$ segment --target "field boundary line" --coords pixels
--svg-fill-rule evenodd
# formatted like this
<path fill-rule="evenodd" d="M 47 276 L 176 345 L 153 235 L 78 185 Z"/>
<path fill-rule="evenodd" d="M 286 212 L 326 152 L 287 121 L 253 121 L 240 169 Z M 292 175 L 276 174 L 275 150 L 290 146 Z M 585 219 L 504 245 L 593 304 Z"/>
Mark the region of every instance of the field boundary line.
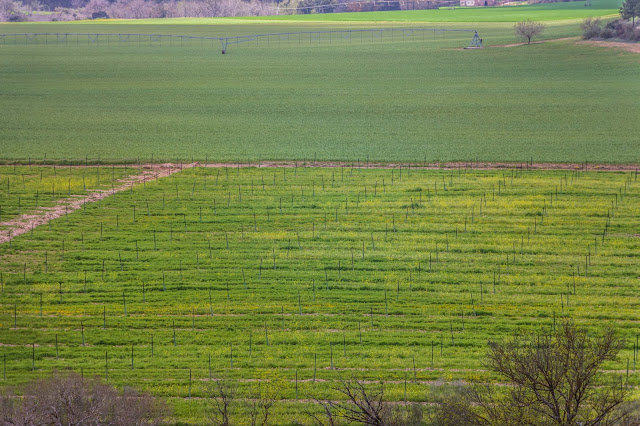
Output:
<path fill-rule="evenodd" d="M 81 208 L 84 204 L 98 201 L 119 192 L 132 189 L 134 185 L 159 178 L 169 176 L 184 169 L 194 167 L 197 163 L 190 163 L 177 165 L 169 163 L 137 166 L 129 166 L 133 169 L 140 169 L 140 173 L 130 175 L 115 181 L 121 184 L 110 189 L 96 189 L 83 196 L 72 196 L 58 200 L 56 205 L 52 207 L 41 207 L 31 212 L 0 223 L 0 226 L 7 228 L 0 230 L 0 244 L 9 242 L 18 236 L 30 231 L 35 228 Z"/>
<path fill-rule="evenodd" d="M 79 162 L 70 164 L 58 164 L 54 162 L 41 163 L 18 160 L 13 161 L 4 159 L 0 167 L 8 167 L 16 165 L 28 165 L 38 167 L 74 168 L 99 168 L 126 167 L 142 169 L 178 168 L 179 170 L 172 170 L 172 174 L 184 168 L 200 167 L 209 168 L 326 168 L 392 169 L 401 167 L 405 168 L 429 170 L 449 170 L 463 168 L 482 170 L 510 170 L 515 169 L 561 171 L 609 171 L 632 172 L 640 170 L 640 163 L 598 163 L 584 162 L 580 163 L 572 162 L 488 161 L 402 161 L 392 162 L 357 160 L 353 161 L 333 161 L 304 159 L 300 160 L 262 160 L 254 162 L 202 162 L 193 160 L 189 163 L 178 162 L 174 163 L 140 163 L 116 162 L 118 161 L 84 165 Z"/>
<path fill-rule="evenodd" d="M 555 170 L 606 171 L 636 171 L 640 169 L 640 164 L 575 163 L 517 162 L 460 161 L 456 162 L 387 162 L 347 161 L 315 161 L 305 160 L 303 161 L 262 161 L 255 163 L 195 163 L 196 167 L 217 168 L 247 168 L 251 167 L 264 168 L 341 168 L 339 167 L 366 169 L 389 169 L 404 167 L 419 170 L 450 170 L 464 168 L 482 170 L 510 170 L 515 169 L 538 170 Z"/>
<path fill-rule="evenodd" d="M 596 40 L 579 40 L 574 44 L 582 45 L 586 45 L 602 47 L 610 49 L 617 49 L 633 53 L 640 54 L 640 43 L 636 42 L 622 42 L 618 41 Z"/>

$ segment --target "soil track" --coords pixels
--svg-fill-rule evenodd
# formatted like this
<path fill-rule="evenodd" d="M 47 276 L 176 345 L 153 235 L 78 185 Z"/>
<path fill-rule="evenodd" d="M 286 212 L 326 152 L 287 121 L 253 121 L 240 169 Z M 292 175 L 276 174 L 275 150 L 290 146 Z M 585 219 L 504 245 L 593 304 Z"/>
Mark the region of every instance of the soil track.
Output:
<path fill-rule="evenodd" d="M 349 162 L 341 161 L 263 161 L 259 163 L 194 163 L 198 167 L 221 168 L 253 167 L 266 168 L 294 168 L 298 167 L 337 168 L 343 167 L 348 168 L 357 168 L 388 169 L 401 167 L 405 168 L 435 170 L 455 170 L 463 168 L 481 170 L 536 170 L 599 171 L 635 171 L 640 169 L 640 164 L 605 164 L 577 163 L 538 163 L 516 162 L 444 162 L 426 163 L 422 162 L 410 163 L 387 163 L 356 161 Z"/>
<path fill-rule="evenodd" d="M 562 38 L 543 40 L 533 41 L 529 44 L 537 44 L 555 42 L 576 40 L 579 40 L 579 37 L 564 37 L 566 38 Z M 525 42 L 519 42 L 521 43 L 517 43 L 498 45 L 488 45 L 484 47 L 492 48 L 509 47 L 513 47 L 526 45 L 529 43 Z"/>
<path fill-rule="evenodd" d="M 32 212 L 4 222 L 0 222 L 0 236 L 0 244 L 9 242 L 14 238 L 48 222 L 80 208 L 86 203 L 96 202 L 118 192 L 131 189 L 133 185 L 167 176 L 185 169 L 196 167 L 221 168 L 225 167 L 234 168 L 240 167 L 281 168 L 313 167 L 326 168 L 359 168 L 386 169 L 403 167 L 417 169 L 440 170 L 470 169 L 483 170 L 536 170 L 597 171 L 614 171 L 637 172 L 640 166 L 635 164 L 539 163 L 477 162 L 417 163 L 382 163 L 360 162 L 317 162 L 313 161 L 299 162 L 294 161 L 270 162 L 265 162 L 256 163 L 225 163 L 149 164 L 130 167 L 141 171 L 117 181 L 120 185 L 110 190 L 96 190 L 84 196 L 79 196 L 60 199 L 54 207 L 42 207 Z M 83 168 L 84 166 L 57 166 Z M 93 167 L 113 167 L 111 165 Z"/>
<path fill-rule="evenodd" d="M 567 41 L 575 41 L 575 44 L 591 45 L 606 48 L 623 50 L 634 53 L 640 53 L 640 43 L 607 41 L 605 40 L 581 40 L 580 37 L 568 37 L 564 38 L 534 41 L 530 44 L 536 44 L 556 42 Z M 521 43 L 517 43 L 498 45 L 487 45 L 486 48 L 497 48 L 514 47 L 527 45 L 526 41 Z"/>
<path fill-rule="evenodd" d="M 591 45 L 608 48 L 613 48 L 628 51 L 634 53 L 640 54 L 640 43 L 623 42 L 619 42 L 596 40 L 582 40 L 584 41 L 579 41 L 575 44 L 584 44 Z"/>
<path fill-rule="evenodd" d="M 98 201 L 116 193 L 129 189 L 135 184 L 168 176 L 185 168 L 189 168 L 195 166 L 195 164 L 186 164 L 178 166 L 173 164 L 144 165 L 136 168 L 140 169 L 140 173 L 133 174 L 117 181 L 120 185 L 110 190 L 95 190 L 84 196 L 78 196 L 60 199 L 54 207 L 43 207 L 39 208 L 34 211 L 4 222 L 0 222 L 0 226 L 7 228 L 0 230 L 0 244 L 8 242 L 17 236 L 25 233 L 38 226 L 43 225 L 54 219 L 61 217 L 69 212 L 79 209 L 85 204 Z"/>

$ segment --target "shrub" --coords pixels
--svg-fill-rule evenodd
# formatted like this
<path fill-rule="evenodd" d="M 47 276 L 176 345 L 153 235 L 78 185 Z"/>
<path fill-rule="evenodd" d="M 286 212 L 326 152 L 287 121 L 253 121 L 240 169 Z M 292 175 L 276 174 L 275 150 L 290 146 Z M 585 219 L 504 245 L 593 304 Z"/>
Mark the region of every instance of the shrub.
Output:
<path fill-rule="evenodd" d="M 615 32 L 612 28 L 606 27 L 602 29 L 601 34 L 601 38 L 606 39 L 612 38 L 616 36 Z"/>
<path fill-rule="evenodd" d="M 640 28 L 636 27 L 630 22 L 623 19 L 614 20 L 609 22 L 602 28 L 600 18 L 586 18 L 581 25 L 583 33 L 583 39 L 588 40 L 588 39 L 601 38 L 605 39 L 614 38 L 630 41 L 640 41 Z"/>
<path fill-rule="evenodd" d="M 600 18 L 587 18 L 581 23 L 581 28 L 583 32 L 583 39 L 588 40 L 588 39 L 599 38 L 601 37 L 602 30 Z"/>
<path fill-rule="evenodd" d="M 9 22 L 26 22 L 27 20 L 26 16 L 21 14 L 13 14 L 6 20 Z"/>
<path fill-rule="evenodd" d="M 94 19 L 107 19 L 109 18 L 108 14 L 104 11 L 96 11 L 91 14 L 91 18 Z"/>
<path fill-rule="evenodd" d="M 603 31 L 607 37 L 603 36 L 603 38 L 612 38 L 613 37 L 629 41 L 640 41 L 640 28 L 634 27 L 633 23 L 623 19 L 617 19 L 619 20 L 610 21 L 605 27 Z"/>
<path fill-rule="evenodd" d="M 26 385 L 22 391 L 23 399 L 16 398 L 17 395 L 6 394 L 0 397 L 1 419 L 2 424 L 72 424 L 151 425 L 159 424 L 166 413 L 166 408 L 163 403 L 146 394 L 141 394 L 128 387 L 120 394 L 115 388 L 96 378 L 86 379 L 75 373 L 65 375 L 55 374 L 51 378 L 34 381 Z"/>

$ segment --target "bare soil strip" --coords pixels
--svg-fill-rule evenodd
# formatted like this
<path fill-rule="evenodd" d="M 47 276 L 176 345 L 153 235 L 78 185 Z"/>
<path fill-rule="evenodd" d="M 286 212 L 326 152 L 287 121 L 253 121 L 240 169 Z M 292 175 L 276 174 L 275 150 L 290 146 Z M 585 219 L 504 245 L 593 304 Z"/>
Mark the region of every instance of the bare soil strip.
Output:
<path fill-rule="evenodd" d="M 564 38 L 534 41 L 530 44 L 536 44 L 566 41 L 575 41 L 575 44 L 579 44 L 590 45 L 608 48 L 613 48 L 623 50 L 634 53 L 640 53 L 640 43 L 607 41 L 605 40 L 582 40 L 578 37 L 568 37 Z M 517 43 L 498 45 L 489 45 L 484 47 L 493 48 L 500 48 L 522 46 L 528 44 L 525 42 Z"/>
<path fill-rule="evenodd" d="M 529 44 L 539 44 L 553 42 L 568 41 L 575 40 L 579 40 L 579 37 L 564 37 L 566 38 L 562 38 L 543 40 L 533 41 Z M 519 42 L 521 43 L 517 43 L 498 45 L 488 45 L 484 47 L 487 47 L 492 48 L 509 47 L 513 47 L 526 45 L 529 43 L 523 42 Z"/>
<path fill-rule="evenodd" d="M 81 208 L 84 204 L 98 201 L 116 193 L 126 190 L 131 189 L 133 185 L 156 179 L 162 177 L 168 176 L 185 168 L 189 168 L 195 166 L 195 164 L 184 164 L 180 166 L 173 164 L 146 165 L 138 167 L 141 172 L 116 181 L 121 184 L 110 190 L 96 190 L 84 196 L 78 196 L 60 199 L 54 207 L 42 207 L 32 212 L 4 222 L 0 222 L 1 227 L 7 228 L 0 230 L 0 244 L 8 242 L 17 236 L 25 233 L 38 226 L 43 225 L 54 219 L 61 217 L 68 213 Z"/>
<path fill-rule="evenodd" d="M 640 54 L 640 43 L 622 42 L 618 42 L 598 40 L 582 40 L 575 43 L 578 44 L 584 44 L 591 45 L 608 48 L 612 48 L 619 49 L 634 53 Z"/>
<path fill-rule="evenodd" d="M 0 236 L 0 244 L 8 242 L 14 238 L 50 221 L 81 208 L 84 204 L 98 201 L 118 192 L 131 189 L 133 185 L 167 176 L 185 169 L 196 167 L 221 168 L 255 167 L 264 168 L 287 168 L 308 167 L 331 168 L 349 167 L 380 169 L 404 167 L 416 169 L 437 170 L 453 170 L 461 168 L 483 170 L 511 170 L 516 169 L 527 170 L 608 171 L 638 171 L 640 165 L 630 164 L 529 163 L 491 162 L 403 163 L 340 162 L 292 161 L 267 161 L 258 163 L 226 163 L 148 164 L 130 167 L 141 172 L 117 181 L 121 184 L 110 190 L 96 190 L 85 196 L 79 196 L 60 199 L 54 207 L 42 207 L 32 212 L 4 222 L 0 222 Z M 86 166 L 57 166 L 82 168 Z M 103 165 L 98 167 L 112 167 L 112 165 Z"/>
<path fill-rule="evenodd" d="M 426 163 L 422 162 L 408 163 L 404 162 L 394 163 L 386 163 L 359 161 L 310 161 L 263 161 L 259 163 L 195 163 L 197 167 L 222 168 L 254 167 L 265 168 L 288 168 L 305 167 L 328 168 L 359 168 L 388 169 L 401 167 L 405 168 L 435 170 L 455 170 L 463 168 L 482 170 L 523 170 L 537 170 L 598 171 L 633 171 L 640 170 L 640 164 L 630 164 L 550 163 L 504 162 L 440 162 Z"/>

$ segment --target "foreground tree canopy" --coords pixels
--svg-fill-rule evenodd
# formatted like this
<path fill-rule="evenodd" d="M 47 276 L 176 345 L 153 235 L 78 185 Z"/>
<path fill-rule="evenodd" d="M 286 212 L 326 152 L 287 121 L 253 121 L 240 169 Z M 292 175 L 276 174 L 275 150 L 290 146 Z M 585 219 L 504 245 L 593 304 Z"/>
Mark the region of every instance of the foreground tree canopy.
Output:
<path fill-rule="evenodd" d="M 24 397 L 21 398 L 9 392 L 0 396 L 0 424 L 5 425 L 119 425 L 123 426 L 134 425 L 155 425 L 160 423 L 166 414 L 166 407 L 163 402 L 146 394 L 142 394 L 131 388 L 125 388 L 123 392 L 119 392 L 112 386 L 96 378 L 85 378 L 75 373 L 67 374 L 56 374 L 49 378 L 30 383 L 16 394 Z"/>
<path fill-rule="evenodd" d="M 567 320 L 556 332 L 525 335 L 499 342 L 491 341 L 487 355 L 487 366 L 508 380 L 508 386 L 497 387 L 478 383 L 471 386 L 463 386 L 441 397 L 442 407 L 438 415 L 438 423 L 449 425 L 507 424 L 598 425 L 616 423 L 630 416 L 623 404 L 629 391 L 621 377 L 604 377 L 600 370 L 605 361 L 614 360 L 624 343 L 610 328 L 597 337 L 589 337 L 586 331 Z"/>

